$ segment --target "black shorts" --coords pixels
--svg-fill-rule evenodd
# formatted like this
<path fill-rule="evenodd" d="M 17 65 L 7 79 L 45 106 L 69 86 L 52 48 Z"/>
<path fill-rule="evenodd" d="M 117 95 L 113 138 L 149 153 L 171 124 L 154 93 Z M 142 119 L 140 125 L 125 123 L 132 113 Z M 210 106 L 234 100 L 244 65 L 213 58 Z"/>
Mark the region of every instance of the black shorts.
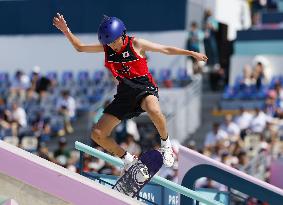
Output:
<path fill-rule="evenodd" d="M 141 77 L 129 80 L 130 79 L 119 79 L 119 84 L 117 88 L 117 93 L 114 97 L 114 100 L 105 108 L 104 112 L 112 115 L 116 117 L 121 120 L 128 119 L 138 116 L 145 111 L 141 107 L 141 102 L 145 97 L 149 95 L 153 95 L 159 98 L 158 93 L 158 88 L 152 83 L 149 80 L 146 76 Z"/>

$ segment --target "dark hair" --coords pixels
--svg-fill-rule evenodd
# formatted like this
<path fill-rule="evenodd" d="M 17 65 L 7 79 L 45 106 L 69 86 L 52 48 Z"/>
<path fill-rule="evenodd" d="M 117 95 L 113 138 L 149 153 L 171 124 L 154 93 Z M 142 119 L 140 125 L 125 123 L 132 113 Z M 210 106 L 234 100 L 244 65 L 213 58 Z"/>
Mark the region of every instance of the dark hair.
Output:
<path fill-rule="evenodd" d="M 191 24 L 192 27 L 198 27 L 198 26 L 197 22 L 193 21 Z"/>
<path fill-rule="evenodd" d="M 61 92 L 63 96 L 66 96 L 70 94 L 69 90 L 64 90 Z"/>

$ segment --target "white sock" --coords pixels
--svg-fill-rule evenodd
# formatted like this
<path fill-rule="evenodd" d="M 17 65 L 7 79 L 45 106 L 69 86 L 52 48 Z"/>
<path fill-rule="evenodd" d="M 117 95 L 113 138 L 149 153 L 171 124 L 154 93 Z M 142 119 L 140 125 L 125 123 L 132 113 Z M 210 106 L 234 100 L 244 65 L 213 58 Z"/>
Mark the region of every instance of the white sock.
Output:
<path fill-rule="evenodd" d="M 169 137 L 169 135 L 166 140 L 162 140 L 161 138 L 161 147 L 171 147 L 171 143 Z"/>
<path fill-rule="evenodd" d="M 124 163 L 124 164 L 128 164 L 132 162 L 133 162 L 134 158 L 135 157 L 128 152 L 126 152 L 125 156 L 122 158 L 121 158 Z"/>

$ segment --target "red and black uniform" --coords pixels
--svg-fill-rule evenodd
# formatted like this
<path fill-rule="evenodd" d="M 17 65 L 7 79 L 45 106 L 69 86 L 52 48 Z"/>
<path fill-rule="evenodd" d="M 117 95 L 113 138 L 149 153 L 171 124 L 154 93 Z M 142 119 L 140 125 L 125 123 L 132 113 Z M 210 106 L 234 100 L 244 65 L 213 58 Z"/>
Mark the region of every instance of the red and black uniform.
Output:
<path fill-rule="evenodd" d="M 133 47 L 133 37 L 126 36 L 125 41 L 120 51 L 116 52 L 108 46 L 104 46 L 105 56 L 105 66 L 110 70 L 113 75 L 119 82 L 117 89 L 117 93 L 114 97 L 114 99 L 106 108 L 103 112 L 116 116 L 119 120 L 128 119 L 140 115 L 144 110 L 140 106 L 142 99 L 148 95 L 154 95 L 158 97 L 158 88 L 151 75 L 149 72 L 146 59 L 138 55 L 135 51 Z"/>

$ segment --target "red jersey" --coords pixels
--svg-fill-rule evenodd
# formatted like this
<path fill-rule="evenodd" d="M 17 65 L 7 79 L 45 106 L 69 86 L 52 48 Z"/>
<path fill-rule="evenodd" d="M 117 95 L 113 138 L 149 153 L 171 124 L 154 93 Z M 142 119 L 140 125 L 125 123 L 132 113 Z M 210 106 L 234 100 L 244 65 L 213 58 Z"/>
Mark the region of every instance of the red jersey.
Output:
<path fill-rule="evenodd" d="M 153 79 L 151 74 L 149 72 L 146 59 L 138 55 L 134 50 L 132 40 L 133 42 L 133 37 L 126 36 L 125 41 L 125 42 L 119 52 L 115 52 L 112 48 L 108 46 L 104 46 L 105 56 L 105 67 L 107 67 L 111 72 L 115 78 L 122 79 L 127 78 L 125 79 L 131 80 L 136 83 L 139 78 L 140 77 L 147 77 L 150 82 L 155 85 L 157 85 L 156 84 Z"/>

